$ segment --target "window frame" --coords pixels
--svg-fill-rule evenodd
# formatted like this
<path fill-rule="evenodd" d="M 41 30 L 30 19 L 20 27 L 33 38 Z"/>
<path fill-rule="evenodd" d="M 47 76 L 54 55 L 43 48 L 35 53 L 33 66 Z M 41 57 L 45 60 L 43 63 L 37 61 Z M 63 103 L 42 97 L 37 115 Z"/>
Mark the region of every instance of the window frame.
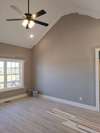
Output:
<path fill-rule="evenodd" d="M 24 60 L 20 59 L 16 59 L 6 58 L 0 58 L 0 61 L 4 61 L 4 75 L 5 75 L 6 74 L 7 76 L 7 66 L 7 62 L 17 62 L 21 63 L 21 69 L 22 67 L 21 72 L 22 70 L 21 75 L 21 85 L 17 87 L 8 87 L 10 88 L 6 87 L 5 88 L 6 85 L 7 86 L 7 83 L 5 84 L 4 82 L 4 86 L 4 88 L 2 89 L 0 89 L 0 92 L 3 92 L 13 90 L 24 88 Z M 4 76 L 4 78 L 5 81 L 6 79 L 5 83 L 6 81 L 7 82 L 7 80 L 6 78 L 8 77 L 6 76 Z M 5 73 L 5 72 L 6 72 L 6 73 Z"/>

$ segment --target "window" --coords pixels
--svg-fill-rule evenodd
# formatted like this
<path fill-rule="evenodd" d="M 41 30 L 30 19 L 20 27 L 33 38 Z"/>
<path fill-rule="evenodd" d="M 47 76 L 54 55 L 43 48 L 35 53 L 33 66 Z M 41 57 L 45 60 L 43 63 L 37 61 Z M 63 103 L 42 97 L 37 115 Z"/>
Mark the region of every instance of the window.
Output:
<path fill-rule="evenodd" d="M 5 59 L 0 59 L 0 89 L 5 89 L 18 88 L 23 87 L 23 61 L 21 60 Z"/>
<path fill-rule="evenodd" d="M 0 89 L 3 89 L 4 87 L 4 62 L 2 61 L 0 61 Z"/>

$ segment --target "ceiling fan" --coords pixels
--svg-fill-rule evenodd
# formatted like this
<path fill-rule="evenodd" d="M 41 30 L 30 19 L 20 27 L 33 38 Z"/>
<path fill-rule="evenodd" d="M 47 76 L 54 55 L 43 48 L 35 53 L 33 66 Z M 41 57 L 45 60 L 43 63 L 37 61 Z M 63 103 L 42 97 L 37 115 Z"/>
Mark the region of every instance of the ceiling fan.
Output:
<path fill-rule="evenodd" d="M 22 25 L 27 29 L 30 29 L 36 24 L 34 23 L 42 25 L 43 26 L 48 26 L 48 23 L 47 23 L 40 21 L 39 21 L 35 19 L 41 16 L 46 14 L 47 12 L 45 10 L 41 10 L 34 14 L 30 13 L 30 0 L 28 0 L 28 12 L 23 14 L 25 15 L 21 18 L 10 19 L 6 19 L 6 21 L 22 21 Z M 20 9 L 13 5 L 11 5 L 11 8 L 15 10 L 19 13 L 21 13 Z"/>

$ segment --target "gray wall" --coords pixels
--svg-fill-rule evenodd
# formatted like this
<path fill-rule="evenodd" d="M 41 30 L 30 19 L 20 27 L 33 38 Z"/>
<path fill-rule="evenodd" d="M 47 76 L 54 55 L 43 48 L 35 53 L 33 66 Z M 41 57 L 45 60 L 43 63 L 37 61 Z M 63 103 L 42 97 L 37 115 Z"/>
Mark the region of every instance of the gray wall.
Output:
<path fill-rule="evenodd" d="M 25 61 L 24 66 L 24 82 L 25 88 L 21 88 L 18 90 L 11 91 L 5 92 L 0 92 L 0 99 L 4 98 L 8 98 L 9 97 L 14 96 L 25 93 L 27 90 L 32 88 L 32 79 L 31 74 L 32 68 L 31 64 L 32 66 L 32 51 L 31 49 L 21 48 L 23 47 L 18 47 L 6 44 L 4 44 L 0 43 L 0 58 L 10 58 L 19 59 L 23 59 Z"/>
<path fill-rule="evenodd" d="M 72 14 L 67 16 L 62 17 L 60 21 L 54 26 L 40 42 L 40 43 L 33 47 L 33 85 L 34 87 L 38 87 L 42 93 L 51 96 L 65 99 L 90 105 L 94 105 L 96 104 L 95 97 L 95 48 L 100 47 L 100 20 L 97 20 L 87 16 L 84 16 L 76 14 Z M 84 101 L 79 101 L 80 97 L 82 97 Z"/>

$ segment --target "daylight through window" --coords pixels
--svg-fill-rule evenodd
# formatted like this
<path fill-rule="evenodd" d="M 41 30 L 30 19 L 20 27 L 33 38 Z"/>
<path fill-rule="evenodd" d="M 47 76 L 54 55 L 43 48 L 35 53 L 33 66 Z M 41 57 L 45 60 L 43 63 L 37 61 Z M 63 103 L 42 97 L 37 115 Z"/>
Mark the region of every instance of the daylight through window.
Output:
<path fill-rule="evenodd" d="M 15 88 L 19 87 L 23 87 L 23 62 L 22 60 L 18 60 L 4 59 L 0 59 L 0 89 Z"/>

